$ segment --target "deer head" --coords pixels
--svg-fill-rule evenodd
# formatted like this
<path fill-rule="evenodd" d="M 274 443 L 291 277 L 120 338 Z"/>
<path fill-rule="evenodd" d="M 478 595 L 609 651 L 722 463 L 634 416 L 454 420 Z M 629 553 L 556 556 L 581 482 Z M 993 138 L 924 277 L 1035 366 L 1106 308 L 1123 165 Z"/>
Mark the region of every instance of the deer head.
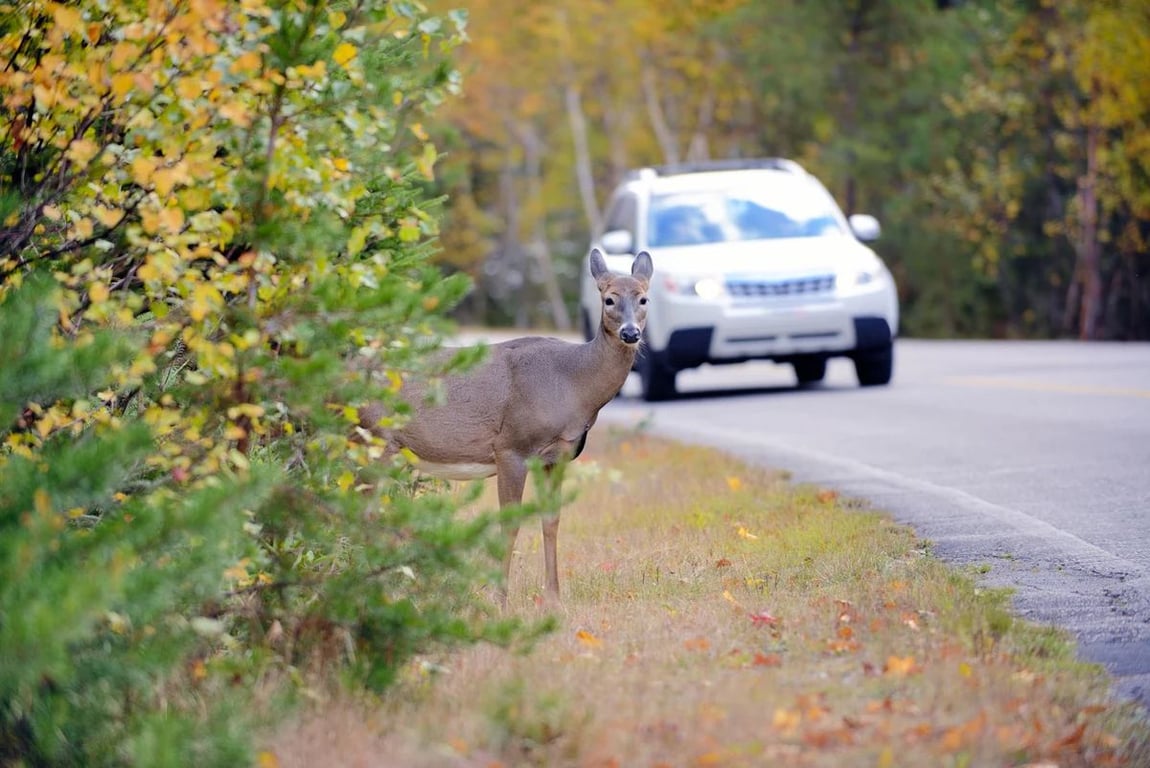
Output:
<path fill-rule="evenodd" d="M 639 253 L 633 262 L 631 276 L 609 272 L 602 253 L 597 249 L 593 249 L 590 255 L 590 270 L 600 292 L 602 303 L 602 329 L 608 336 L 616 338 L 628 345 L 637 345 L 641 339 L 646 320 L 649 283 L 653 273 L 653 265 L 650 255 L 645 251 Z"/>

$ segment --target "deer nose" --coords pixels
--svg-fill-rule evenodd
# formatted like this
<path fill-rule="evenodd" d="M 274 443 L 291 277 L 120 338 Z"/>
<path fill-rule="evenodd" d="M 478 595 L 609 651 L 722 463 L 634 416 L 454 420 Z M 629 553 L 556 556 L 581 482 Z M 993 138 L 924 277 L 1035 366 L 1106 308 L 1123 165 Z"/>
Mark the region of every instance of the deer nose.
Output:
<path fill-rule="evenodd" d="M 641 337 L 641 331 L 636 325 L 625 325 L 620 330 L 620 336 L 621 340 L 628 344 L 633 344 L 638 342 Z"/>

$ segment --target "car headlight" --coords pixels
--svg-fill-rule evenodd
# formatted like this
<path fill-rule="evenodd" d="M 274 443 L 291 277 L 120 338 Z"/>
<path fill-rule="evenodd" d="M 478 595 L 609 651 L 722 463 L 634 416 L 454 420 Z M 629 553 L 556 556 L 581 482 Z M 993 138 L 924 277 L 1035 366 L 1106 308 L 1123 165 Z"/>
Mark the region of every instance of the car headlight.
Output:
<path fill-rule="evenodd" d="M 854 283 L 857 287 L 869 284 L 879 279 L 883 272 L 884 268 L 882 264 L 879 264 L 860 270 L 856 273 Z"/>
<path fill-rule="evenodd" d="M 725 282 L 719 277 L 696 277 L 674 276 L 667 275 L 664 279 L 664 286 L 669 292 L 684 295 L 693 295 L 706 300 L 714 300 L 726 294 Z"/>

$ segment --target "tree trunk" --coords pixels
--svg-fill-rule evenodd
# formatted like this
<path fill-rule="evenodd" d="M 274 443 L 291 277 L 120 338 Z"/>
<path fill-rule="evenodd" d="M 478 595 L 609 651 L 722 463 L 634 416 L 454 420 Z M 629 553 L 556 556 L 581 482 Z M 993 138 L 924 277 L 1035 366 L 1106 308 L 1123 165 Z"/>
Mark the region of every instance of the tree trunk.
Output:
<path fill-rule="evenodd" d="M 602 220 L 596 197 L 592 161 L 588 138 L 586 119 L 582 107 L 581 94 L 572 77 L 565 89 L 566 109 L 571 130 L 575 157 L 575 168 L 581 199 L 588 225 L 593 232 L 600 231 Z"/>
<path fill-rule="evenodd" d="M 1096 186 L 1098 174 L 1097 163 L 1097 153 L 1100 129 L 1097 121 L 1090 113 L 1090 108 L 1098 98 L 1099 83 L 1095 78 L 1092 82 L 1090 102 L 1086 110 L 1088 123 L 1086 137 L 1086 173 L 1080 181 L 1080 216 L 1081 236 L 1079 258 L 1082 283 L 1081 304 L 1079 314 L 1079 339 L 1092 340 L 1099 338 L 1098 318 L 1102 302 L 1102 283 L 1100 271 L 1101 249 L 1098 237 L 1098 208 Z"/>
<path fill-rule="evenodd" d="M 546 235 L 546 223 L 544 206 L 538 205 L 531 225 L 532 236 L 527 249 L 537 263 L 552 322 L 557 330 L 565 332 L 571 330 L 571 323 L 557 278 Z M 539 202 L 542 198 L 542 165 L 543 143 L 534 125 L 529 123 L 517 124 L 516 133 L 523 147 L 528 200 Z"/>
<path fill-rule="evenodd" d="M 603 116 L 603 127 L 609 143 L 609 155 L 611 164 L 612 182 L 616 182 L 621 179 L 630 166 L 629 156 L 626 144 L 626 138 L 631 116 L 629 108 L 625 105 L 612 105 L 604 105 Z M 605 84 L 601 83 L 599 88 L 605 92 Z"/>
<path fill-rule="evenodd" d="M 669 127 L 666 118 L 661 102 L 656 79 L 656 70 L 645 60 L 642 65 L 641 85 L 650 122 L 657 141 L 662 151 L 665 164 L 676 164 L 680 162 L 677 139 Z"/>
<path fill-rule="evenodd" d="M 519 237 L 520 221 L 520 205 L 516 181 L 517 160 L 510 144 L 504 154 L 504 161 L 500 176 L 501 206 L 503 210 L 505 224 L 501 240 L 501 252 L 497 258 L 498 268 L 496 272 L 506 294 L 503 298 L 511 301 L 515 309 L 513 322 L 518 328 L 527 325 L 526 276 L 526 266 L 523 262 L 523 251 Z M 496 298 L 500 298 L 501 290 L 496 292 Z"/>

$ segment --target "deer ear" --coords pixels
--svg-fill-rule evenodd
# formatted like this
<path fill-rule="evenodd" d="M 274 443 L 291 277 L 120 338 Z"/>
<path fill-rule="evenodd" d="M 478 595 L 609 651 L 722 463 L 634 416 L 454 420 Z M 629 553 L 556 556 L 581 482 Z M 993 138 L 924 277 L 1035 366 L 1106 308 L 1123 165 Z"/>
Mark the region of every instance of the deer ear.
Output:
<path fill-rule="evenodd" d="M 597 281 L 604 277 L 608 274 L 608 268 L 602 254 L 598 248 L 593 248 L 590 254 L 590 272 L 593 278 Z"/>
<path fill-rule="evenodd" d="M 637 255 L 632 267 L 632 275 L 638 278 L 640 278 L 649 282 L 653 274 L 653 263 L 650 254 L 646 251 L 642 251 Z"/>

